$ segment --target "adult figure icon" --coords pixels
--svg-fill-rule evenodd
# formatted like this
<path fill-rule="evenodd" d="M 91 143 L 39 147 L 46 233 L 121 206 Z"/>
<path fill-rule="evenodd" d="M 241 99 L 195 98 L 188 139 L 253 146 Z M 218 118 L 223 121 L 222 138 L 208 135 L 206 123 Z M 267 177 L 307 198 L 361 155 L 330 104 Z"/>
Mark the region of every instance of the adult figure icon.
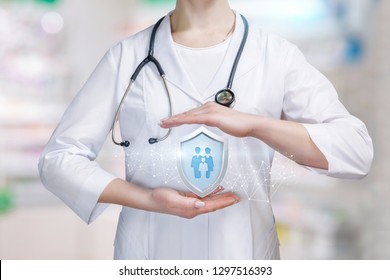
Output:
<path fill-rule="evenodd" d="M 205 157 L 205 161 L 207 165 L 208 169 L 206 172 L 206 178 L 210 178 L 210 176 L 211 172 L 214 170 L 214 165 L 213 158 L 210 154 L 211 152 L 211 150 L 208 146 L 205 150 L 206 154 Z"/>
<path fill-rule="evenodd" d="M 199 169 L 199 166 L 202 160 L 202 156 L 200 154 L 201 150 L 200 147 L 196 147 L 195 150 L 196 155 L 195 155 L 192 157 L 191 166 L 194 170 L 194 177 L 197 179 L 201 178 L 201 173 Z"/>

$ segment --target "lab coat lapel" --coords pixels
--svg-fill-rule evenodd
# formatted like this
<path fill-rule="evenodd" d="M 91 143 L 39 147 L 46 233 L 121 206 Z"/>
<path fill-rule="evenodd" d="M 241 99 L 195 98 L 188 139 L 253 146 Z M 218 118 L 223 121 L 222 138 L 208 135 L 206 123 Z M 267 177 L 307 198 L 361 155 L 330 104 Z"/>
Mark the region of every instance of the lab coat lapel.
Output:
<path fill-rule="evenodd" d="M 199 94 L 189 78 L 180 61 L 174 45 L 173 39 L 171 34 L 170 19 L 170 14 L 168 14 L 162 22 L 156 35 L 155 48 L 155 57 L 160 63 L 166 75 L 166 79 L 175 86 L 181 90 L 185 94 L 192 99 L 202 104 L 203 103 L 203 99 Z"/>
<path fill-rule="evenodd" d="M 195 88 L 183 67 L 179 59 L 172 39 L 169 15 L 166 16 L 161 25 L 156 35 L 155 48 L 155 56 L 160 62 L 165 72 L 167 80 L 181 90 L 189 97 L 202 104 L 214 97 L 215 93 L 227 86 L 228 81 L 233 64 L 244 33 L 244 25 L 240 15 L 237 12 L 236 26 L 225 58 L 215 77 L 206 90 L 205 94 L 200 94 Z M 247 72 L 260 62 L 252 57 L 256 47 L 251 39 L 250 32 L 247 41 L 236 71 L 235 80 Z M 233 91 L 234 89 L 234 80 L 233 82 Z"/>

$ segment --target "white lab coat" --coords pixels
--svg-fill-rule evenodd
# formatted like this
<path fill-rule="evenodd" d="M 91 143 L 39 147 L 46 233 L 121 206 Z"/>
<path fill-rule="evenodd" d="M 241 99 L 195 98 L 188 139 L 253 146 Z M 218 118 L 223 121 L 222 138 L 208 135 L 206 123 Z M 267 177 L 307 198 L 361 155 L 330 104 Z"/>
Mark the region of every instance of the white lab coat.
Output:
<path fill-rule="evenodd" d="M 234 191 L 241 196 L 241 202 L 228 208 L 188 220 L 174 216 L 149 212 L 123 207 L 119 219 L 115 243 L 115 259 L 274 259 L 279 257 L 279 246 L 272 209 L 269 201 L 270 173 L 258 171 L 266 165 L 271 167 L 274 151 L 258 139 L 226 136 L 229 140 L 229 161 L 226 175 L 221 184 L 225 189 Z M 233 90 L 236 94 L 236 104 L 234 109 L 278 119 L 292 120 L 304 124 L 311 137 L 329 161 L 329 170 L 314 170 L 330 176 L 344 178 L 359 178 L 365 176 L 369 170 L 373 154 L 372 142 L 363 123 L 349 114 L 340 102 L 334 89 L 326 78 L 306 62 L 303 56 L 296 47 L 287 41 L 254 28 L 250 28 L 249 36 L 233 84 Z M 144 59 L 147 53 L 151 30 L 149 28 L 113 46 L 105 55 L 67 110 L 41 156 L 39 167 L 42 181 L 46 187 L 61 199 L 86 222 L 90 223 L 101 214 L 107 205 L 96 203 L 102 191 L 115 176 L 105 171 L 94 161 L 110 130 L 117 107 L 133 72 L 140 61 Z M 198 128 L 198 125 L 187 125 L 174 129 L 167 140 L 153 145 L 148 144 L 148 138 L 164 135 L 165 130 L 159 127 L 159 120 L 168 116 L 168 103 L 162 83 L 154 66 L 150 64 L 143 69 L 126 100 L 120 116 L 121 138 L 130 141 L 130 147 L 124 149 L 126 164 L 126 179 L 143 187 L 154 188 L 164 186 L 185 190 L 176 167 L 176 147 L 179 139 Z M 238 20 L 226 58 L 206 94 L 201 95 L 193 85 L 180 63 L 173 44 L 168 16 L 158 29 L 155 45 L 155 56 L 164 68 L 172 98 L 174 113 L 180 113 L 213 99 L 216 92 L 225 87 L 244 29 L 243 21 Z M 210 128 L 214 133 L 223 134 L 219 129 Z"/>

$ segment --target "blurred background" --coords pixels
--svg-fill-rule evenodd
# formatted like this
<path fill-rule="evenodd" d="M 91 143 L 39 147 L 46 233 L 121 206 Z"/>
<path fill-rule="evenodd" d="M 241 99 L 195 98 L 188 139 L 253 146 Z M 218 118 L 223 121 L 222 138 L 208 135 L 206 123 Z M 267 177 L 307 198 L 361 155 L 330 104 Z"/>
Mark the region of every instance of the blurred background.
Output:
<path fill-rule="evenodd" d="M 174 0 L 0 0 L 0 259 L 112 259 L 116 224 L 120 208 L 112 205 L 94 224 L 86 225 L 62 203 L 42 186 L 38 177 L 37 164 L 38 157 L 69 102 L 78 91 L 106 50 L 120 40 L 153 23 L 157 19 L 174 8 Z M 274 171 L 287 169 L 295 175 L 276 183 L 272 201 L 276 216 L 282 259 L 390 259 L 390 190 L 388 181 L 390 149 L 388 115 L 390 104 L 390 1 L 370 0 L 230 0 L 232 7 L 245 15 L 256 25 L 285 37 L 300 47 L 309 61 L 324 73 L 335 85 L 342 101 L 351 113 L 359 117 L 366 123 L 374 141 L 376 157 L 370 175 L 361 181 L 337 180 L 314 174 L 279 156 L 275 162 Z M 121 152 L 108 141 L 98 159 L 104 167 L 123 177 Z"/>

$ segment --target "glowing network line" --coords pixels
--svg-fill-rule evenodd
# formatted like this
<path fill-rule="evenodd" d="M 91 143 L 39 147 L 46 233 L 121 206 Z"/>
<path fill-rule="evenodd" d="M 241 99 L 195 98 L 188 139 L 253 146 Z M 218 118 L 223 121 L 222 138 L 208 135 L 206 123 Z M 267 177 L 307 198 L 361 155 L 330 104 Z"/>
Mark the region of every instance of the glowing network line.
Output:
<path fill-rule="evenodd" d="M 229 163 L 229 169 L 223 183 L 225 188 L 231 191 L 236 192 L 242 195 L 245 195 L 245 198 L 251 201 L 255 201 L 269 203 L 276 194 L 287 182 L 296 177 L 293 168 L 292 161 L 288 160 L 281 163 L 282 164 L 277 164 L 278 168 L 272 168 L 271 164 L 262 161 L 259 168 L 252 165 L 241 164 L 237 165 L 233 163 Z M 274 158 L 274 163 L 280 159 Z"/>
<path fill-rule="evenodd" d="M 127 158 L 126 166 L 128 174 L 130 174 L 130 178 L 136 172 L 141 172 L 141 174 L 148 177 L 152 180 L 161 180 L 166 186 L 173 183 L 176 185 L 182 183 L 180 176 L 177 169 L 176 156 L 174 151 L 173 153 L 171 149 L 158 148 L 158 146 L 151 146 L 140 151 L 132 147 L 126 149 L 126 160 Z"/>
<path fill-rule="evenodd" d="M 252 163 L 248 161 L 244 162 L 236 162 L 229 156 L 228 168 L 225 177 L 221 183 L 225 190 L 235 192 L 243 199 L 255 202 L 270 203 L 272 199 L 280 189 L 297 176 L 294 171 L 294 162 L 288 159 L 274 157 L 273 164 L 274 166 L 264 161 Z M 150 178 L 151 181 L 161 182 L 164 185 L 173 187 L 179 185 L 184 185 L 178 171 L 176 153 L 168 145 L 154 146 L 148 146 L 141 150 L 131 147 L 127 148 L 125 151 L 127 173 L 130 178 L 137 173 L 138 177 Z"/>

